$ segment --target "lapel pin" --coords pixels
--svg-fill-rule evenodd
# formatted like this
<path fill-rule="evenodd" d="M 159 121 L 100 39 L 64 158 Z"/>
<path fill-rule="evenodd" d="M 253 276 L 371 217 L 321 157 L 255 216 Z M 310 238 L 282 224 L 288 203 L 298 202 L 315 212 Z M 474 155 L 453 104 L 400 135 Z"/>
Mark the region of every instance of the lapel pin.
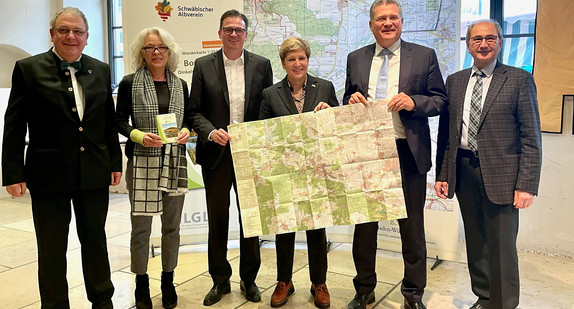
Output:
<path fill-rule="evenodd" d="M 312 84 L 311 87 L 315 88 L 317 86 L 314 84 Z"/>
<path fill-rule="evenodd" d="M 89 74 L 92 74 L 92 70 L 90 68 L 88 71 Z"/>

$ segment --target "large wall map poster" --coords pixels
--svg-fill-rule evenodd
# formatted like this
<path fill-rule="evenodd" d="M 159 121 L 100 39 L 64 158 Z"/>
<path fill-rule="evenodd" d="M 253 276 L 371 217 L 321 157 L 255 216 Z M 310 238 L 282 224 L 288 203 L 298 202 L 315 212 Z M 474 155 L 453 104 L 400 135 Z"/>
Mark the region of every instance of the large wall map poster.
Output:
<path fill-rule="evenodd" d="M 244 235 L 248 237 L 322 228 L 337 225 L 346 225 L 385 220 L 394 220 L 406 217 L 398 156 L 391 113 L 387 111 L 386 100 L 367 105 L 357 104 L 326 109 L 318 112 L 311 112 L 231 125 L 227 128 L 231 136 L 231 150 L 234 164 Z"/>
<path fill-rule="evenodd" d="M 368 25 L 370 4 L 374 1 L 350 0 L 270 0 L 244 1 L 244 11 L 250 22 L 248 39 L 246 43 L 246 49 L 264 56 L 271 60 L 276 80 L 282 79 L 285 74 L 278 55 L 279 47 L 284 39 L 293 36 L 302 37 L 310 43 L 311 51 L 309 62 L 309 73 L 329 80 L 335 85 L 340 101 L 344 91 L 346 60 L 349 53 L 363 46 L 374 43 L 374 39 Z M 434 48 L 437 54 L 443 78 L 456 71 L 460 44 L 457 0 L 401 0 L 404 22 L 402 38 L 407 41 Z M 428 173 L 427 196 L 425 218 L 428 254 L 433 257 L 437 255 L 444 259 L 456 259 L 458 236 L 458 210 L 454 202 L 440 199 L 434 194 L 434 168 Z M 382 221 L 379 225 L 379 246 L 383 242 L 386 249 L 400 251 L 400 238 L 397 222 Z M 330 228 L 329 237 L 334 241 L 352 241 L 353 226 Z M 438 128 L 438 119 L 430 119 L 431 136 L 435 136 Z"/>

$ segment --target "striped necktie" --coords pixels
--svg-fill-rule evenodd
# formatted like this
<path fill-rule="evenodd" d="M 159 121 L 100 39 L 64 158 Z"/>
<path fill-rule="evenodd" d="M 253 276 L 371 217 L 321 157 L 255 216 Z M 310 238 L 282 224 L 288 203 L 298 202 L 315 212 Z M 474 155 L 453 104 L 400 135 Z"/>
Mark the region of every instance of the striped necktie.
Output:
<path fill-rule="evenodd" d="M 479 70 L 472 75 L 477 78 L 473 88 L 471 100 L 470 111 L 469 123 L 468 130 L 468 145 L 470 150 L 474 151 L 478 151 L 477 138 L 477 134 L 481 115 L 482 109 L 482 103 L 483 84 L 482 79 L 486 76 L 483 72 Z"/>

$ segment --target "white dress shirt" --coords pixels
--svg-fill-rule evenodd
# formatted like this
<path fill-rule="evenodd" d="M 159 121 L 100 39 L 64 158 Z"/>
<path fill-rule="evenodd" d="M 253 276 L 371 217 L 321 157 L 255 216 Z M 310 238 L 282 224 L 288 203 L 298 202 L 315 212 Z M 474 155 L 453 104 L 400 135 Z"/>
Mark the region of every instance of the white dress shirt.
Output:
<path fill-rule="evenodd" d="M 387 94 L 386 98 L 389 99 L 398 94 L 399 86 L 400 64 L 400 54 L 401 40 L 399 40 L 387 49 L 392 52 L 389 56 L 389 64 Z M 377 86 L 379 72 L 383 63 L 384 57 L 378 54 L 384 49 L 377 42 L 371 65 L 369 80 L 368 94 L 366 100 L 374 100 Z M 392 116 L 395 133 L 395 138 L 405 139 L 406 137 L 405 130 L 398 112 L 392 112 Z"/>
<path fill-rule="evenodd" d="M 223 57 L 227 84 L 229 96 L 230 124 L 239 123 L 244 122 L 245 92 L 244 54 L 243 51 L 240 57 L 234 60 L 231 60 L 226 57 L 225 52 L 223 52 Z"/>
<path fill-rule="evenodd" d="M 74 93 L 74 96 L 78 115 L 80 120 L 84 119 L 83 118 L 85 103 L 85 97 L 82 88 L 80 84 L 77 80 L 75 74 L 78 71 L 74 68 L 70 66 L 67 68 L 70 73 L 66 72 L 66 75 L 70 74 L 71 76 L 72 89 Z M 62 60 L 64 59 L 58 54 L 54 48 L 51 50 Z M 80 61 L 81 56 L 74 61 Z"/>

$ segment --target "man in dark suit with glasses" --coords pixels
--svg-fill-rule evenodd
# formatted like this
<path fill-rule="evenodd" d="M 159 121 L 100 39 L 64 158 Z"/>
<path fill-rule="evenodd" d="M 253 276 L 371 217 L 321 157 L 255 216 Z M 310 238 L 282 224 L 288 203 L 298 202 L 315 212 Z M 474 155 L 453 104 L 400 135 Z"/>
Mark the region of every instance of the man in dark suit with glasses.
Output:
<path fill-rule="evenodd" d="M 214 283 L 213 287 L 204 298 L 204 305 L 209 306 L 219 302 L 223 295 L 230 292 L 230 279 L 232 270 L 227 258 L 227 247 L 229 223 L 230 191 L 232 186 L 237 194 L 236 183 L 229 142 L 230 136 L 226 130 L 228 125 L 234 123 L 258 120 L 263 89 L 272 85 L 273 79 L 271 65 L 268 59 L 249 52 L 243 49 L 247 36 L 248 19 L 236 10 L 228 10 L 221 16 L 219 34 L 224 47 L 215 53 L 198 58 L 195 62 L 191 89 L 191 102 L 193 118 L 193 128 L 199 137 L 197 147 L 197 162 L 201 165 L 206 194 L 209 230 L 208 251 L 209 272 Z M 261 262 L 258 237 L 244 238 L 242 228 L 240 234 L 240 257 L 239 274 L 241 279 L 240 288 L 248 301 L 258 302 L 262 299 L 255 281 Z"/>

